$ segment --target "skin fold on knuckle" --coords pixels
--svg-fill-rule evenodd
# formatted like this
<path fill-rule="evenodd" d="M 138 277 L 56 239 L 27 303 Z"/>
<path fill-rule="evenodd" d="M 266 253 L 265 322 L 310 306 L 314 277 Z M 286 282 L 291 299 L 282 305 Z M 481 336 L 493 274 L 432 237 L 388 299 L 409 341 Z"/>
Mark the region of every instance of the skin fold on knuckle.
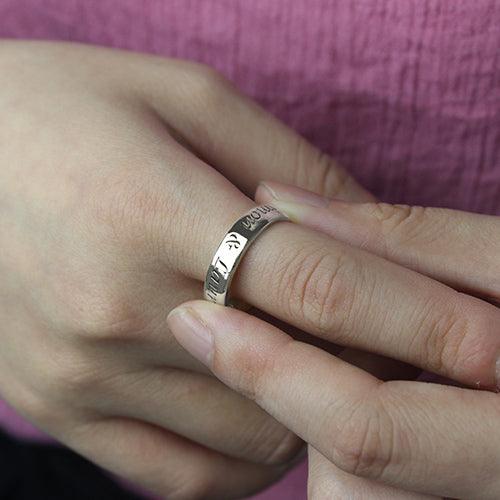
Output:
<path fill-rule="evenodd" d="M 329 155 L 311 145 L 307 140 L 298 135 L 294 140 L 293 147 L 295 154 L 291 155 L 294 160 L 291 168 L 293 184 L 304 189 L 306 189 L 324 196 L 332 198 L 343 192 L 348 182 L 349 178 L 348 174 L 340 167 L 336 163 Z"/>
<path fill-rule="evenodd" d="M 214 126 L 217 118 L 220 114 L 220 110 L 226 107 L 226 94 L 229 92 L 233 93 L 234 89 L 231 83 L 220 73 L 210 66 L 201 64 L 191 64 L 185 68 L 184 76 L 181 78 L 185 101 L 196 115 L 202 114 L 204 120 L 191 121 L 190 126 L 193 135 L 197 133 L 206 136 L 206 130 L 202 129 L 201 122 L 213 122 Z"/>
<path fill-rule="evenodd" d="M 395 454 L 397 436 L 393 419 L 377 395 L 383 384 L 380 384 L 366 399 L 353 406 L 348 416 L 343 418 L 343 422 L 335 426 L 334 434 L 331 438 L 332 446 L 330 453 L 335 464 L 347 473 L 376 480 L 384 477 L 388 469 L 394 467 L 396 459 Z"/>
<path fill-rule="evenodd" d="M 351 260 L 342 250 L 335 255 L 323 249 L 305 248 L 288 261 L 280 280 L 280 302 L 286 306 L 290 315 L 324 335 L 334 332 L 338 332 L 345 320 L 339 312 L 352 309 L 353 291 L 352 283 L 354 274 L 354 270 Z"/>
<path fill-rule="evenodd" d="M 452 339 L 447 343 L 442 359 L 451 366 L 453 376 L 466 382 L 470 385 L 477 388 L 495 388 L 494 375 L 494 366 L 498 352 L 497 348 L 498 344 L 496 328 L 500 316 L 497 309 L 490 309 L 489 305 L 478 304 L 478 309 L 473 308 L 469 312 L 465 308 L 457 314 L 458 318 L 452 322 L 454 326 L 453 336 L 447 336 Z"/>
<path fill-rule="evenodd" d="M 130 340 L 138 337 L 149 328 L 149 321 L 146 317 L 147 300 L 141 292 L 138 277 L 143 282 L 145 277 L 141 275 L 145 263 L 153 262 L 158 250 L 152 250 L 149 242 L 158 231 L 153 228 L 161 209 L 157 200 L 139 189 L 135 192 L 126 192 L 120 188 L 117 193 L 111 189 L 107 200 L 102 200 L 103 196 L 97 196 L 101 200 L 93 205 L 89 220 L 93 222 L 94 232 L 91 238 L 91 246 L 88 258 L 75 265 L 72 273 L 67 275 L 67 282 L 57 291 L 64 303 L 68 320 L 67 331 L 71 332 L 78 338 L 98 340 Z M 140 253 L 141 261 L 135 256 Z"/>
<path fill-rule="evenodd" d="M 131 171 L 128 167 L 117 169 L 103 178 L 101 183 L 94 191 L 88 204 L 88 216 L 101 237 L 107 239 L 109 245 L 114 245 L 130 251 L 138 250 L 143 252 L 149 250 L 148 245 L 153 236 L 159 233 L 160 218 L 171 220 L 179 206 L 171 201 L 176 198 L 158 188 L 163 182 L 163 175 L 156 170 L 165 163 L 158 157 L 153 163 L 152 159 L 146 173 L 138 175 L 137 171 Z M 170 214 L 168 218 L 163 217 L 165 213 Z"/>
<path fill-rule="evenodd" d="M 72 299 L 70 305 L 72 315 L 67 330 L 75 341 L 81 341 L 91 343 L 98 342 L 105 343 L 111 341 L 117 341 L 124 342 L 142 339 L 144 332 L 148 329 L 149 323 L 144 316 L 144 306 L 138 297 L 132 297 L 123 289 L 128 287 L 126 283 L 110 283 L 106 285 L 89 285 L 88 290 L 80 290 Z"/>
<path fill-rule="evenodd" d="M 290 462 L 299 454 L 303 447 L 303 442 L 291 431 L 276 423 L 270 426 L 273 432 L 270 437 L 260 436 L 257 448 L 257 455 L 259 458 L 259 462 L 265 465 L 277 466 L 284 465 Z"/>
<path fill-rule="evenodd" d="M 391 255 L 396 250 L 402 247 L 409 248 L 416 243 L 420 246 L 439 244 L 447 230 L 448 220 L 445 210 L 420 206 L 414 206 L 399 204 L 394 205 L 381 202 L 360 204 L 356 209 L 366 216 L 368 224 L 377 228 L 377 233 L 383 236 L 385 241 L 384 254 Z"/>
<path fill-rule="evenodd" d="M 47 399 L 52 401 L 56 405 L 70 407 L 74 410 L 84 412 L 105 412 L 109 409 L 113 411 L 114 403 L 119 402 L 121 398 L 121 392 L 117 389 L 120 387 L 124 369 L 119 363 L 115 363 L 105 357 L 96 356 L 93 350 L 85 350 L 73 347 L 72 349 L 62 348 L 56 357 L 54 355 L 49 369 L 50 377 L 49 382 L 44 391 Z"/>
<path fill-rule="evenodd" d="M 354 179 L 328 155 L 322 154 L 323 173 L 320 185 L 318 189 L 318 194 L 328 198 L 342 197 L 349 193 L 350 189 L 354 183 Z"/>
<path fill-rule="evenodd" d="M 243 343 L 224 342 L 224 349 L 221 349 L 221 342 L 216 336 L 214 353 L 211 365 L 212 372 L 224 383 L 248 399 L 255 400 L 257 396 L 258 379 L 262 374 L 266 363 L 263 359 L 258 345 L 254 344 L 249 346 Z M 231 321 L 231 330 L 241 332 L 245 332 L 252 331 L 252 320 L 241 314 L 235 314 L 227 321 Z"/>
<path fill-rule="evenodd" d="M 490 346 L 486 341 L 485 335 L 491 329 L 481 314 L 476 314 L 465 306 L 461 307 L 459 300 L 455 306 L 450 302 L 444 303 L 435 299 L 427 301 L 427 304 L 420 313 L 420 319 L 415 322 L 415 334 L 408 347 L 408 358 L 416 357 L 419 365 L 441 374 L 464 381 L 469 378 L 469 383 L 481 386 L 485 380 L 470 380 L 486 366 L 491 356 Z"/>

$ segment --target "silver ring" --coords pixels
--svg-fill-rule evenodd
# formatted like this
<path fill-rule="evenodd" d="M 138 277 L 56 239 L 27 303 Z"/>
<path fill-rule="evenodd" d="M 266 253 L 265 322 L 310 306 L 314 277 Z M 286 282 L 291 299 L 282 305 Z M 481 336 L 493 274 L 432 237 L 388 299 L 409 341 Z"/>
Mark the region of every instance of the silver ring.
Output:
<path fill-rule="evenodd" d="M 226 234 L 216 251 L 207 272 L 204 285 L 204 298 L 209 301 L 226 306 L 231 305 L 229 299 L 229 289 L 232 279 L 243 256 L 256 238 L 266 229 L 275 222 L 289 220 L 285 215 L 271 205 L 262 205 L 253 208 L 235 222 Z"/>

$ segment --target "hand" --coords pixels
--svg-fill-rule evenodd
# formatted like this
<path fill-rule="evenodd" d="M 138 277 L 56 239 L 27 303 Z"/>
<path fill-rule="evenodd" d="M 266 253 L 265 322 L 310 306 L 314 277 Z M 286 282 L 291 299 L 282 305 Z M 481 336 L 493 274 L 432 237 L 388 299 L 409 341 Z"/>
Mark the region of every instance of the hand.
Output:
<path fill-rule="evenodd" d="M 335 238 L 325 240 L 321 234 L 311 233 L 302 255 L 316 263 L 305 273 L 298 258 L 295 267 L 286 267 L 287 273 L 273 273 L 290 302 L 290 320 L 324 338 L 389 355 L 483 391 L 419 382 L 383 381 L 331 354 L 293 339 L 275 327 L 242 312 L 203 302 L 189 302 L 170 314 L 169 323 L 180 343 L 192 349 L 194 327 L 198 338 L 205 338 L 203 349 L 193 350 L 224 383 L 249 397 L 308 442 L 313 450 L 311 494 L 337 487 L 329 477 L 324 459 L 331 463 L 330 472 L 344 486 L 352 474 L 366 479 L 374 495 L 383 498 L 406 498 L 404 490 L 456 498 L 493 499 L 500 498 L 500 434 L 497 424 L 500 418 L 500 400 L 497 394 L 498 372 L 500 310 L 489 302 L 500 301 L 500 218 L 442 209 L 399 206 L 376 203 L 356 204 L 328 200 L 303 191 L 272 183 L 259 189 L 259 198 L 270 200 L 294 220 Z M 279 224 L 265 234 L 277 236 Z M 366 488 L 366 483 L 356 483 L 354 488 Z M 387 494 L 387 486 L 400 489 Z M 276 252 L 287 253 L 278 243 Z M 251 257 L 245 264 L 257 266 Z"/>
<path fill-rule="evenodd" d="M 168 312 L 180 303 L 201 296 L 202 282 L 214 248 L 228 226 L 255 203 L 243 193 L 253 193 L 259 180 L 265 177 L 285 180 L 323 193 L 353 198 L 370 197 L 325 156 L 236 91 L 215 72 L 200 65 L 78 45 L 4 42 L 0 46 L 0 318 L 1 329 L 0 394 L 32 422 L 95 462 L 169 498 L 232 498 L 247 495 L 277 479 L 301 449 L 303 442 L 252 402 L 225 387 L 175 341 L 165 324 Z M 254 281 L 253 292 L 242 296 L 250 303 L 261 294 Z M 296 236 L 303 234 L 290 224 L 286 226 Z"/>

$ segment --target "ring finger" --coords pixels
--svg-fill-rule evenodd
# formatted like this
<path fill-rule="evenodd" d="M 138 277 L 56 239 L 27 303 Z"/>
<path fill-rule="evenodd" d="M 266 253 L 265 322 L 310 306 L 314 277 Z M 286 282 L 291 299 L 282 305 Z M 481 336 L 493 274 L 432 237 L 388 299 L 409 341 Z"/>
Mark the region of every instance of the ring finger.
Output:
<path fill-rule="evenodd" d="M 492 305 L 475 298 L 461 294 L 443 284 L 377 256 L 303 227 L 285 222 L 276 225 L 257 239 L 244 257 L 232 286 L 232 293 L 254 306 L 309 333 L 339 344 L 359 348 L 398 359 L 467 384 L 492 388 L 496 386 L 495 365 L 500 343 L 495 326 L 500 320 L 500 311 Z M 200 176 L 191 178 L 190 193 L 199 201 L 197 210 L 189 203 L 182 205 L 183 223 L 170 226 L 168 246 L 179 270 L 194 279 L 203 280 L 213 253 L 225 231 L 238 217 L 252 206 L 252 202 L 242 195 L 226 180 L 213 171 L 202 174 L 204 162 L 190 157 L 184 161 L 199 162 Z"/>

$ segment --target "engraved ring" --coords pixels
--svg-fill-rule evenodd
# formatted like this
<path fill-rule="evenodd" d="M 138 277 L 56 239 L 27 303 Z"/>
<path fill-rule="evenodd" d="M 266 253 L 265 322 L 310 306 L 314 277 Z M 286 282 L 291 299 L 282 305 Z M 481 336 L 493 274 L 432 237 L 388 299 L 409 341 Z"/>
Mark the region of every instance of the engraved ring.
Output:
<path fill-rule="evenodd" d="M 279 221 L 288 221 L 287 217 L 271 205 L 262 205 L 253 208 L 235 222 L 226 234 L 216 251 L 207 272 L 204 285 L 204 299 L 219 304 L 229 306 L 229 289 L 232 279 L 243 256 L 255 239 L 272 224 Z"/>

